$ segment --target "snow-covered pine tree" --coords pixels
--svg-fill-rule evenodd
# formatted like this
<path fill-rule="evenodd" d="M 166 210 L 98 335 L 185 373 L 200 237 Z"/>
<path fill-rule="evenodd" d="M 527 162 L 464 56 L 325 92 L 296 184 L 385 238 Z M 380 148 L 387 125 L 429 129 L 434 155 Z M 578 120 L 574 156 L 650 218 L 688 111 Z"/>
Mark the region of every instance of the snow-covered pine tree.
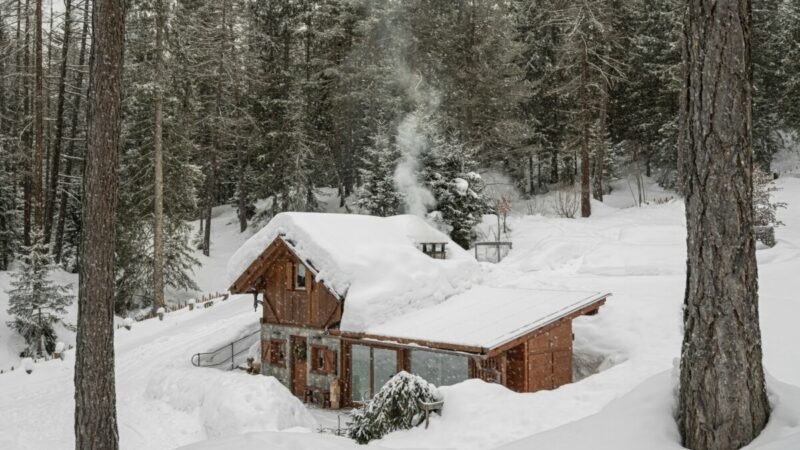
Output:
<path fill-rule="evenodd" d="M 5 150 L 5 146 L 0 146 L 0 270 L 7 270 L 13 258 L 18 237 L 16 228 L 18 212 L 16 206 L 12 168 L 13 164 L 13 159 L 9 153 Z"/>
<path fill-rule="evenodd" d="M 479 174 L 474 171 L 476 165 L 471 152 L 453 137 L 446 137 L 439 133 L 429 134 L 430 148 L 422 155 L 423 179 L 436 200 L 436 210 L 432 212 L 433 216 L 439 218 L 447 227 L 452 240 L 467 250 L 475 238 L 474 228 L 482 219 L 482 215 L 490 211 L 489 203 L 484 193 L 484 184 Z"/>
<path fill-rule="evenodd" d="M 120 153 L 116 243 L 115 247 L 116 283 L 115 307 L 117 312 L 150 306 L 153 299 L 154 243 L 154 146 L 153 123 L 155 103 L 155 86 L 153 82 L 155 35 L 153 27 L 155 10 L 152 2 L 140 2 L 128 10 L 126 29 L 126 81 L 123 127 L 124 145 Z M 191 164 L 194 150 L 184 108 L 184 99 L 179 97 L 182 92 L 182 73 L 165 69 L 163 109 L 164 158 L 163 163 L 164 202 L 163 237 L 164 286 L 181 290 L 196 290 L 197 286 L 191 277 L 192 269 L 198 262 L 193 256 L 189 243 L 190 229 L 187 224 L 197 209 L 196 201 L 201 175 L 197 167 Z M 167 52 L 172 59 L 177 56 Z M 169 63 L 164 67 L 175 67 Z"/>
<path fill-rule="evenodd" d="M 377 131 L 372 137 L 373 144 L 365 149 L 365 156 L 362 160 L 362 166 L 359 171 L 362 183 L 358 191 L 358 207 L 369 214 L 386 217 L 397 214 L 403 199 L 402 193 L 398 192 L 393 175 L 399 157 L 399 153 L 394 145 L 390 140 L 386 123 L 380 123 Z"/>
<path fill-rule="evenodd" d="M 442 397 L 435 386 L 418 376 L 402 371 L 393 376 L 370 401 L 367 405 L 352 412 L 348 436 L 360 444 L 365 444 L 373 440 L 378 439 L 393 431 L 413 428 L 421 423 L 423 411 L 420 407 L 420 402 L 427 403 L 441 401 Z"/>
<path fill-rule="evenodd" d="M 786 207 L 786 203 L 774 201 L 771 197 L 773 193 L 780 189 L 774 184 L 772 175 L 756 167 L 753 174 L 753 193 L 754 225 L 757 227 L 779 226 L 784 224 L 777 218 L 777 210 Z"/>
<path fill-rule="evenodd" d="M 42 356 L 54 352 L 56 337 L 53 325 L 61 321 L 68 307 L 73 301 L 73 296 L 69 294 L 68 286 L 61 285 L 52 281 L 50 274 L 54 268 L 48 247 L 45 243 L 41 231 L 37 231 L 32 234 L 32 245 L 22 247 L 20 252 L 21 268 L 14 275 L 11 285 L 12 289 L 8 291 L 9 297 L 8 314 L 14 318 L 8 325 L 22 335 L 28 345 L 24 353 L 28 356 Z"/>

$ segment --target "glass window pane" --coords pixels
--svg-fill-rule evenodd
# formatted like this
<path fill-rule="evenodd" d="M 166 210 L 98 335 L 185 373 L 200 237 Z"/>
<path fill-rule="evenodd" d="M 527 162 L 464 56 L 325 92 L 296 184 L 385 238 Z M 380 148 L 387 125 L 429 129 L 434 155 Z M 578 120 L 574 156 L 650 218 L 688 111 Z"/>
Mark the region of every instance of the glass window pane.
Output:
<path fill-rule="evenodd" d="M 468 360 L 466 357 L 450 354 L 420 351 L 415 350 L 411 352 L 411 372 L 423 378 L 429 382 L 437 386 L 445 386 L 455 384 L 468 379 Z"/>
<path fill-rule="evenodd" d="M 298 289 L 305 289 L 306 280 L 306 267 L 302 264 L 296 264 L 296 283 L 295 287 Z"/>
<path fill-rule="evenodd" d="M 374 390 L 376 394 L 383 386 L 397 371 L 397 352 L 394 350 L 390 350 L 378 348 L 373 348 L 373 360 Z"/>
<path fill-rule="evenodd" d="M 363 402 L 369 400 L 370 396 L 370 351 L 369 347 L 357 345 L 351 346 L 351 400 L 355 402 Z"/>

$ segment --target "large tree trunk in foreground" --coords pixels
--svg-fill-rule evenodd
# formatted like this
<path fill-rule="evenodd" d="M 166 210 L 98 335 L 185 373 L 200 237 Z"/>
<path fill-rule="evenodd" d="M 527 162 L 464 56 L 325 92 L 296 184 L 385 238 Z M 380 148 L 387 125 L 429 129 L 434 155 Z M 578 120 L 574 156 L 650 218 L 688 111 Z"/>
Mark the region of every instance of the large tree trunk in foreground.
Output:
<path fill-rule="evenodd" d="M 79 307 L 75 372 L 75 425 L 76 449 L 94 449 L 113 450 L 118 448 L 114 367 L 114 330 L 113 326 L 115 218 L 118 150 L 120 144 L 122 72 L 124 39 L 124 0 L 105 0 L 93 3 L 93 39 L 86 155 L 84 181 L 83 220 L 79 285 Z"/>
<path fill-rule="evenodd" d="M 757 272 L 753 231 L 752 186 L 750 31 L 750 0 L 689 0 L 686 18 L 687 60 L 686 76 L 688 127 L 686 131 L 685 163 L 688 262 L 684 319 L 685 333 L 682 351 L 678 424 L 685 446 L 693 450 L 716 449 L 738 449 L 749 443 L 761 432 L 770 414 L 765 388 L 758 311 Z"/>

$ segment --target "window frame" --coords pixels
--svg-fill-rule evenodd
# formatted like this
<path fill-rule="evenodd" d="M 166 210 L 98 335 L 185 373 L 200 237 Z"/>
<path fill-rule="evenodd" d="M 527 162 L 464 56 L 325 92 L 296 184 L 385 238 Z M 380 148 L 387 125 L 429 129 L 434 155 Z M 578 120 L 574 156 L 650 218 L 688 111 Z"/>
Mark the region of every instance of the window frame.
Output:
<path fill-rule="evenodd" d="M 395 368 L 393 376 L 403 370 L 400 358 L 404 357 L 401 349 L 390 346 L 374 345 L 370 345 L 363 343 L 351 343 L 348 351 L 350 356 L 345 369 L 351 378 L 353 371 L 352 367 L 354 359 L 352 355 L 354 346 L 360 346 L 369 349 L 369 355 L 368 359 L 369 365 L 369 397 L 371 400 L 382 386 L 375 386 L 375 350 L 385 350 L 394 352 L 396 357 Z M 352 378 L 348 381 L 352 385 L 348 394 L 349 400 L 352 404 L 363 404 L 360 400 L 353 400 Z"/>
<path fill-rule="evenodd" d="M 327 347 L 320 345 L 311 345 L 311 369 L 310 367 L 311 372 L 321 374 L 328 374 L 325 370 L 325 353 L 328 349 Z"/>
<path fill-rule="evenodd" d="M 272 366 L 282 367 L 286 367 L 286 354 L 285 350 L 286 340 L 282 339 L 269 339 L 269 359 L 268 363 Z M 276 347 L 278 351 L 276 353 Z"/>
<path fill-rule="evenodd" d="M 298 262 L 293 264 L 293 289 L 297 291 L 306 291 L 306 286 L 308 274 L 308 271 L 304 264 Z M 300 267 L 303 271 L 303 281 L 302 286 L 299 282 L 299 277 Z"/>

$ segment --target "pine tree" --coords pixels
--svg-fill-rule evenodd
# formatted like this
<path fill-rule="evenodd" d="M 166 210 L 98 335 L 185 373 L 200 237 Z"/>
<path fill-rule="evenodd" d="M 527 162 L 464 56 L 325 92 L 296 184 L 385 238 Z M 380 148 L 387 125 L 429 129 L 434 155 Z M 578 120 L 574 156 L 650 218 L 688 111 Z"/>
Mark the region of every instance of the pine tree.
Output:
<path fill-rule="evenodd" d="M 10 154 L 6 149 L 5 145 L 0 145 L 0 270 L 7 270 L 14 257 L 18 240 L 18 232 L 17 228 L 18 218 L 17 203 L 15 197 L 13 175 L 13 159 Z"/>
<path fill-rule="evenodd" d="M 759 435 L 768 421 L 770 414 L 763 364 L 758 306 L 758 274 L 754 239 L 752 149 L 750 114 L 752 104 L 750 46 L 751 18 L 749 0 L 688 0 L 685 18 L 686 110 L 686 176 L 687 270 L 683 315 L 684 333 L 681 355 L 677 421 L 683 446 L 693 450 L 741 449 Z"/>
<path fill-rule="evenodd" d="M 786 203 L 773 200 L 772 194 L 780 189 L 774 183 L 771 175 L 758 168 L 754 168 L 753 179 L 753 196 L 754 224 L 756 227 L 779 226 L 784 224 L 777 218 L 777 210 L 786 207 Z"/>
<path fill-rule="evenodd" d="M 49 249 L 40 230 L 32 234 L 33 239 L 30 246 L 25 246 L 20 249 L 22 267 L 14 275 L 11 285 L 12 289 L 8 291 L 9 297 L 8 313 L 15 319 L 7 324 L 24 337 L 27 345 L 26 356 L 41 356 L 52 353 L 55 347 L 56 337 L 53 327 L 56 323 L 61 322 L 68 306 L 72 304 L 74 298 L 69 293 L 68 286 L 57 284 L 51 280 L 51 273 L 55 267 L 52 262 Z"/>
<path fill-rule="evenodd" d="M 443 400 L 435 386 L 416 375 L 401 371 L 393 376 L 365 406 L 352 412 L 347 436 L 361 444 L 365 444 L 373 440 L 378 439 L 393 431 L 413 428 L 421 423 L 423 417 L 420 402 L 430 403 Z"/>
<path fill-rule="evenodd" d="M 484 184 L 479 174 L 474 171 L 476 164 L 472 156 L 473 152 L 466 148 L 452 136 L 446 137 L 438 133 L 429 136 L 430 147 L 423 156 L 423 179 L 436 201 L 436 206 L 432 214 L 440 219 L 447 227 L 452 240 L 467 250 L 470 247 L 476 236 L 474 228 L 482 219 L 483 214 L 489 212 L 488 201 L 484 193 Z"/>
<path fill-rule="evenodd" d="M 156 64 L 156 33 L 152 26 L 156 13 L 154 4 L 142 1 L 128 11 L 126 58 L 126 95 L 124 105 L 123 135 L 125 145 L 120 154 L 116 245 L 115 274 L 116 281 L 115 310 L 120 313 L 132 309 L 152 306 L 157 297 L 154 291 L 155 261 L 155 184 L 153 180 L 156 172 L 153 121 L 156 109 L 154 75 Z M 197 286 L 191 277 L 193 268 L 198 262 L 192 254 L 190 246 L 190 228 L 186 223 L 197 209 L 196 201 L 200 175 L 192 162 L 191 135 L 182 127 L 181 102 L 172 86 L 178 85 L 180 75 L 165 71 L 163 82 L 163 210 L 163 286 L 184 290 L 196 290 Z"/>
<path fill-rule="evenodd" d="M 400 154 L 390 140 L 387 127 L 383 124 L 378 127 L 378 131 L 373 137 L 373 145 L 365 149 L 365 156 L 363 160 L 362 167 L 359 171 L 362 183 L 358 191 L 358 207 L 369 214 L 386 217 L 397 214 L 404 198 L 398 191 L 393 178 L 394 171 Z"/>

